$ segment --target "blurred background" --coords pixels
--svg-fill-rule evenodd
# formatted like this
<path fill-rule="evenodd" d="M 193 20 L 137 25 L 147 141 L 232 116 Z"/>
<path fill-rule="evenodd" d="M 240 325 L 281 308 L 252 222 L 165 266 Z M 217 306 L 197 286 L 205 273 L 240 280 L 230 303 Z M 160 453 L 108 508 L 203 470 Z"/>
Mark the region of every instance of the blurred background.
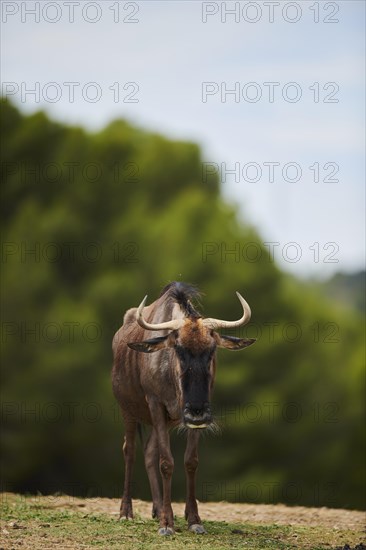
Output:
<path fill-rule="evenodd" d="M 218 373 L 213 404 L 222 435 L 204 437 L 200 447 L 198 499 L 365 508 L 364 303 L 364 4 L 360 2 L 79 2 L 2 2 L 1 106 L 2 318 L 1 324 L 2 372 L 1 388 L 2 440 L 1 466 L 3 490 L 95 496 L 121 496 L 123 478 L 122 421 L 111 390 L 111 342 L 127 308 L 137 305 L 146 293 L 152 302 L 164 285 L 176 279 L 196 284 L 203 291 L 202 312 L 205 316 L 234 319 L 241 313 L 234 291 L 239 289 L 252 307 L 252 322 L 235 335 L 258 338 L 257 344 L 240 353 L 219 352 Z M 183 461 L 184 435 L 171 434 L 176 463 L 173 486 L 174 499 L 183 500 L 185 492 Z M 137 454 L 134 497 L 150 499 L 140 447 Z"/>

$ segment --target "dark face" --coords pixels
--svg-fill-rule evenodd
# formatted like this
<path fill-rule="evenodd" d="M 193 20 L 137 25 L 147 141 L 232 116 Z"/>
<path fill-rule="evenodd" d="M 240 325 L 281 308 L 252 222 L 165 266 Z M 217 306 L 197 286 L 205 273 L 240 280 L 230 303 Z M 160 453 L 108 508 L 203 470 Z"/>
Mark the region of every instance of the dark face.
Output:
<path fill-rule="evenodd" d="M 175 349 L 179 362 L 181 377 L 181 385 L 183 396 L 183 421 L 186 426 L 190 428 L 205 428 L 212 423 L 212 416 L 210 408 L 210 389 L 212 381 L 212 363 L 217 345 L 214 344 L 200 353 L 196 354 L 182 345 L 176 344 Z"/>
<path fill-rule="evenodd" d="M 201 319 L 187 319 L 182 328 L 167 335 L 154 338 L 140 342 L 127 343 L 129 347 L 138 352 L 151 353 L 167 348 L 171 348 L 175 351 L 179 364 L 178 368 L 183 398 L 182 409 L 183 423 L 190 428 L 206 428 L 213 422 L 210 407 L 210 391 L 213 384 L 215 352 L 217 346 L 232 350 L 240 350 L 254 343 L 255 339 L 242 339 L 230 336 L 224 336 L 204 326 Z"/>

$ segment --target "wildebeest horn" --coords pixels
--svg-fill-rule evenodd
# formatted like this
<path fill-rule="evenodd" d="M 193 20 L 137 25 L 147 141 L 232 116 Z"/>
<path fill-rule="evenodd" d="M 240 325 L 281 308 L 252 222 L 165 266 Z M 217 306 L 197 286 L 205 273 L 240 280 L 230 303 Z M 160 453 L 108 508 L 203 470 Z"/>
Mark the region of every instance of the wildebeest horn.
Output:
<path fill-rule="evenodd" d="M 243 310 L 243 315 L 239 320 L 235 321 L 228 321 L 211 318 L 207 318 L 203 320 L 204 326 L 214 329 L 225 328 L 225 329 L 238 327 L 248 323 L 250 319 L 251 315 L 251 310 L 248 304 L 238 291 L 236 293 L 238 298 L 242 306 Z"/>
<path fill-rule="evenodd" d="M 148 323 L 143 317 L 143 310 L 145 306 L 147 294 L 139 306 L 136 313 L 136 320 L 141 327 L 151 331 L 164 330 L 166 329 L 171 330 L 178 330 L 184 323 L 186 319 L 173 319 L 169 321 L 155 324 Z"/>

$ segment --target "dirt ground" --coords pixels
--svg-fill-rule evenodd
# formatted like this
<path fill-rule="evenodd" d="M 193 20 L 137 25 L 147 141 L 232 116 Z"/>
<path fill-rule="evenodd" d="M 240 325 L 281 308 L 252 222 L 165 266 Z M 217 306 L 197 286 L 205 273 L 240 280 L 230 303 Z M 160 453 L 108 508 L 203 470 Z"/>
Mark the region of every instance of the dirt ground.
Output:
<path fill-rule="evenodd" d="M 365 531 L 366 517 L 365 512 L 340 509 L 318 508 L 310 508 L 297 506 L 291 507 L 280 504 L 260 504 L 262 505 L 222 502 L 199 503 L 199 510 L 202 520 L 234 522 L 246 522 L 264 524 L 322 526 L 337 530 L 347 529 L 357 531 Z M 119 512 L 120 500 L 107 498 L 81 499 L 70 496 L 54 496 L 46 497 L 42 496 L 42 501 L 47 501 L 47 507 L 52 508 L 82 510 L 86 513 L 103 513 L 118 518 Z M 139 500 L 133 500 L 134 512 L 144 518 L 151 519 L 151 503 Z M 184 516 L 184 503 L 173 503 L 173 510 L 176 515 Z M 36 503 L 39 496 L 28 499 Z M 5 494 L 3 498 L 7 499 Z"/>
<path fill-rule="evenodd" d="M 222 550 L 226 548 L 249 548 L 256 550 L 285 548 L 303 550 L 325 549 L 330 550 L 365 550 L 365 524 L 366 516 L 364 512 L 338 509 L 293 507 L 282 505 L 265 505 L 219 502 L 199 503 L 199 511 L 203 522 L 209 525 L 207 537 L 198 539 L 186 530 L 184 519 L 184 503 L 173 503 L 173 510 L 177 518 L 178 529 L 172 540 L 164 540 L 165 550 L 195 550 L 198 546 L 204 550 Z M 96 547 L 106 549 L 115 548 L 149 550 L 160 548 L 162 543 L 156 541 L 156 525 L 151 521 L 151 503 L 134 499 L 135 521 L 118 523 L 120 499 L 98 498 L 83 499 L 67 495 L 37 496 L 25 496 L 2 492 L 0 496 L 2 510 L 0 525 L 0 550 L 50 550 L 56 548 L 75 550 L 88 550 Z M 239 528 L 232 529 L 235 522 Z"/>

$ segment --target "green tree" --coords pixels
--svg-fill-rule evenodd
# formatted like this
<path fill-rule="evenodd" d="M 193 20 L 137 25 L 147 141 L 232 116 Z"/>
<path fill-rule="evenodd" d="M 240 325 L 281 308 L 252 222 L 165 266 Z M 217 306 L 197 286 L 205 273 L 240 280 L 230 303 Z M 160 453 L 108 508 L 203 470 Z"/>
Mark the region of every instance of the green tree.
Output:
<path fill-rule="evenodd" d="M 65 492 L 119 495 L 122 482 L 122 423 L 110 388 L 111 342 L 127 308 L 138 304 L 147 292 L 151 302 L 169 280 L 184 280 L 198 285 L 204 292 L 203 314 L 230 319 L 240 313 L 234 290 L 240 290 L 253 308 L 252 322 L 239 333 L 259 338 L 256 345 L 241 353 L 219 352 L 217 383 L 213 405 L 223 433 L 218 437 L 206 437 L 201 446 L 202 470 L 199 475 L 199 498 L 354 507 L 364 507 L 360 488 L 364 486 L 362 429 L 363 397 L 362 378 L 363 329 L 361 314 L 326 296 L 323 289 L 286 275 L 272 262 L 255 229 L 241 219 L 234 205 L 224 202 L 216 176 L 203 181 L 201 152 L 195 144 L 175 141 L 134 128 L 120 119 L 96 134 L 50 121 L 43 112 L 24 117 L 10 102 L 2 102 L 2 298 L 3 302 L 2 343 L 3 488 L 20 491 Z M 183 499 L 184 489 L 182 461 L 184 437 L 173 434 L 176 459 L 174 496 Z M 141 456 L 136 465 L 136 496 L 149 498 Z M 236 248 L 240 255 L 226 253 Z"/>

